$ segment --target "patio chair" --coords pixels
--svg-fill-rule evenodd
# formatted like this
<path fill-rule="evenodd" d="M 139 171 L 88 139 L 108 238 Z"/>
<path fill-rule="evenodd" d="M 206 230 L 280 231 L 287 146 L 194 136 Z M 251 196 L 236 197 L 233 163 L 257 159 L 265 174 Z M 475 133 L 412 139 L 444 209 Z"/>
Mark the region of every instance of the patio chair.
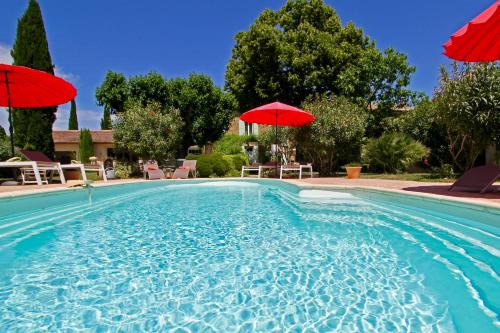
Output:
<path fill-rule="evenodd" d="M 488 165 L 486 166 L 481 166 L 473 168 L 464 173 L 454 184 L 450 186 L 449 191 L 456 191 L 475 192 L 484 193 L 490 190 L 492 186 L 500 177 L 500 166 L 492 165 Z"/>
<path fill-rule="evenodd" d="M 280 168 L 280 179 L 284 178 L 283 177 L 283 172 L 285 171 L 299 172 L 299 180 L 300 178 L 301 180 L 305 170 L 309 170 L 309 174 L 311 179 L 313 176 L 313 172 L 312 165 L 311 163 L 308 163 L 304 164 L 300 164 L 282 165 Z"/>
<path fill-rule="evenodd" d="M 174 179 L 185 179 L 189 178 L 190 173 L 195 179 L 196 177 L 196 170 L 197 160 L 183 160 L 183 165 L 177 168 L 176 169 L 172 177 Z"/>
<path fill-rule="evenodd" d="M 149 160 L 151 161 L 146 161 L 143 166 L 144 167 L 144 171 L 148 179 L 153 180 L 160 179 L 164 179 L 166 178 L 164 172 L 159 167 L 157 162 L 153 160 Z"/>

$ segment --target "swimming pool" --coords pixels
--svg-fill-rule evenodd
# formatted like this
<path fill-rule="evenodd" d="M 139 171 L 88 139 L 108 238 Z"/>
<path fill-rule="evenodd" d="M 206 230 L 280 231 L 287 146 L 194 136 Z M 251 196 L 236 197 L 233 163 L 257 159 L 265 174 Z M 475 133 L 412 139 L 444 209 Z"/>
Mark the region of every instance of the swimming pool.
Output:
<path fill-rule="evenodd" d="M 0 332 L 59 331 L 94 331 L 263 332 L 299 331 L 316 332 L 383 332 L 387 331 L 498 332 L 500 300 L 499 276 L 500 260 L 500 230 L 495 210 L 472 213 L 466 218 L 448 214 L 464 208 L 450 205 L 440 212 L 427 209 L 420 199 L 383 195 L 357 190 L 322 191 L 306 189 L 275 181 L 216 181 L 212 182 L 159 182 L 105 187 L 93 190 L 90 205 L 86 189 L 0 200 Z"/>

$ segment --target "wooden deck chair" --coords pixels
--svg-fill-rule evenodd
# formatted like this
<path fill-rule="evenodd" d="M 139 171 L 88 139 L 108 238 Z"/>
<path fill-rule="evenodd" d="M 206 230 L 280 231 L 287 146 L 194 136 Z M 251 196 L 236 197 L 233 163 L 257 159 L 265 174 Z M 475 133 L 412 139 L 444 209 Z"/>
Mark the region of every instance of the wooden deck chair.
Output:
<path fill-rule="evenodd" d="M 484 193 L 490 190 L 492 185 L 500 178 L 500 166 L 494 165 L 488 165 L 486 166 L 481 166 L 473 168 L 465 172 L 454 184 L 450 186 L 449 191 L 456 191 L 475 192 Z"/>

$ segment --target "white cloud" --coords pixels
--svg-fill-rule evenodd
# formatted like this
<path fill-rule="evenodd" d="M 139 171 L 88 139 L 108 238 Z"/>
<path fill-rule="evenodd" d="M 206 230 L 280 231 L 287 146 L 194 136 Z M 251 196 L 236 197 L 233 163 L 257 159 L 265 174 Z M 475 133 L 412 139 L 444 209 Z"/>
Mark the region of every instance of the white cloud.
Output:
<path fill-rule="evenodd" d="M 11 46 L 5 45 L 7 44 L 0 43 L 0 63 L 8 64 L 12 64 L 13 59 L 12 58 L 10 53 L 11 49 Z"/>
<path fill-rule="evenodd" d="M 102 117 L 102 112 L 97 110 L 78 109 L 78 104 L 77 106 L 77 116 L 79 128 L 100 129 L 100 121 Z M 68 127 L 69 116 L 70 110 L 70 103 L 60 106 L 59 107 L 56 116 L 57 118 L 53 126 L 54 129 L 66 130 Z"/>
<path fill-rule="evenodd" d="M 68 73 L 64 72 L 62 68 L 56 66 L 54 69 L 55 75 L 73 84 L 74 84 L 79 80 L 79 76 L 75 74 L 71 73 Z"/>
<path fill-rule="evenodd" d="M 13 60 L 10 51 L 11 53 L 11 46 L 4 44 L 0 42 L 0 63 L 8 64 L 12 64 Z M 65 80 L 70 82 L 74 84 L 79 80 L 79 76 L 75 74 L 71 73 L 65 72 L 62 67 L 55 66 L 54 71 L 55 71 L 55 75 L 64 79 Z"/>
<path fill-rule="evenodd" d="M 102 112 L 97 110 L 77 109 L 77 113 L 79 128 L 100 129 L 100 121 L 102 117 Z M 58 107 L 58 110 L 56 114 L 57 119 L 53 125 L 53 128 L 56 129 L 64 130 L 68 128 L 69 113 L 70 107 L 69 103 Z M 8 133 L 8 113 L 6 108 L 0 108 L 0 124 Z"/>

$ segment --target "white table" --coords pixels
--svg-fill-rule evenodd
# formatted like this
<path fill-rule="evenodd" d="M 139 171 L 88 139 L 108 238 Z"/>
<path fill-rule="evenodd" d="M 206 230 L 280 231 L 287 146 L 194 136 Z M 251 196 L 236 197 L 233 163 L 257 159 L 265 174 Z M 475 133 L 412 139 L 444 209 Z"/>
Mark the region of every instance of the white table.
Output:
<path fill-rule="evenodd" d="M 299 171 L 299 179 L 302 179 L 303 172 L 305 169 L 309 169 L 310 176 L 312 179 L 313 172 L 311 163 L 306 165 L 288 166 L 281 166 L 280 171 L 280 179 L 282 179 L 283 173 L 283 171 Z"/>
<path fill-rule="evenodd" d="M 261 178 L 262 172 L 265 169 L 274 169 L 277 167 L 273 165 L 260 165 L 258 166 L 242 166 L 241 177 L 242 178 L 244 177 L 245 173 L 245 172 L 258 171 L 258 178 Z"/>
<path fill-rule="evenodd" d="M 0 168 L 19 168 L 28 167 L 33 169 L 37 185 L 41 186 L 43 183 L 40 174 L 40 169 L 52 171 L 58 171 L 62 184 L 65 184 L 66 182 L 60 163 L 54 163 L 53 165 L 49 166 L 44 163 L 39 166 L 37 162 L 33 161 L 18 161 L 16 162 L 0 162 Z"/>

